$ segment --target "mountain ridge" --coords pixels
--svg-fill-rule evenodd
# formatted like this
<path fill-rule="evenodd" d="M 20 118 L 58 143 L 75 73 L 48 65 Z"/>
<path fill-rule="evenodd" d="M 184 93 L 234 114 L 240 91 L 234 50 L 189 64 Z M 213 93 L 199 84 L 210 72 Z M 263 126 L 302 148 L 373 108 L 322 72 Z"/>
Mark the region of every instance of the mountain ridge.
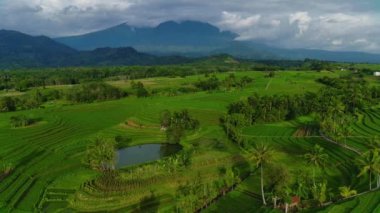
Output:
<path fill-rule="evenodd" d="M 131 47 L 109 48 L 110 47 L 96 49 L 91 51 L 79 51 L 57 42 L 45 36 L 32 36 L 15 31 L 4 30 L 0 30 L 0 68 L 3 69 L 22 68 L 43 67 L 57 67 L 80 66 L 96 66 L 105 65 L 109 66 L 114 65 L 150 65 L 163 64 L 184 63 L 188 61 L 189 59 L 182 57 L 174 57 L 168 56 L 164 57 L 160 57 L 149 54 L 139 52 Z"/>
<path fill-rule="evenodd" d="M 151 52 L 162 50 L 163 45 L 164 46 L 172 48 L 172 50 L 182 52 L 189 52 L 192 48 L 208 51 L 214 48 L 220 47 L 226 43 L 234 40 L 238 35 L 229 31 L 222 31 L 218 28 L 208 23 L 193 21 L 186 21 L 180 22 L 168 21 L 160 24 L 154 27 L 133 27 L 125 23 L 121 24 L 102 30 L 81 35 L 65 37 L 55 38 L 56 41 L 63 43 L 78 50 L 92 50 L 101 47 L 111 47 L 132 46 L 140 51 Z M 179 47 L 188 47 L 183 49 L 183 51 Z"/>
<path fill-rule="evenodd" d="M 229 54 L 235 57 L 260 60 L 303 60 L 307 58 L 343 62 L 351 62 L 380 63 L 380 54 L 350 51 L 334 51 L 311 49 L 287 49 L 269 46 L 265 44 L 254 41 L 236 41 L 239 35 L 230 31 L 223 31 L 211 24 L 197 21 L 186 20 L 181 22 L 169 21 L 161 23 L 154 27 L 134 27 L 125 23 L 116 26 L 82 35 L 67 37 L 56 38 L 55 40 L 78 50 L 89 50 L 101 47 L 118 47 L 131 46 L 139 51 L 157 55 L 178 55 L 190 57 L 198 57 L 224 53 Z"/>
<path fill-rule="evenodd" d="M 195 58 L 221 54 L 228 54 L 236 58 L 260 60 L 303 60 L 307 58 L 328 61 L 363 63 L 380 63 L 380 54 L 375 54 L 359 52 L 335 51 L 303 49 L 286 49 L 269 46 L 265 44 L 252 41 L 235 41 L 238 35 L 227 31 L 222 31 L 210 24 L 192 21 L 185 21 L 180 23 L 168 21 L 156 26 L 152 32 L 152 28 L 135 28 L 126 24 L 121 24 L 104 30 L 86 34 L 85 40 L 88 45 L 95 45 L 93 50 L 78 50 L 66 44 L 45 36 L 32 36 L 12 30 L 0 30 L 0 68 L 35 67 L 85 66 L 109 65 L 145 65 L 185 63 Z M 129 42 L 133 41 L 137 45 L 126 45 L 123 40 L 127 37 Z M 109 47 L 104 42 L 114 42 Z M 152 36 L 156 38 L 153 40 L 145 40 Z M 99 40 L 99 32 L 104 36 Z M 145 38 L 139 34 L 149 35 Z"/>

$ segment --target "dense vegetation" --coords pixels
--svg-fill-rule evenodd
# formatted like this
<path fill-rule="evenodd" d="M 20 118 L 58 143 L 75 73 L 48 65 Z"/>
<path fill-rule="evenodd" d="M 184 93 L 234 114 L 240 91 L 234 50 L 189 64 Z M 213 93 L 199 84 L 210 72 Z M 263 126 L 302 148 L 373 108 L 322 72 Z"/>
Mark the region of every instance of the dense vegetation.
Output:
<path fill-rule="evenodd" d="M 362 112 L 366 109 L 379 105 L 380 100 L 378 95 L 380 90 L 380 87 L 369 87 L 364 79 L 360 78 L 335 78 L 323 77 L 315 80 L 327 86 L 322 88 L 316 93 L 310 92 L 300 96 L 277 95 L 271 96 L 260 96 L 256 94 L 247 98 L 247 100 L 233 103 L 228 106 L 228 114 L 221 119 L 225 131 L 228 137 L 234 142 L 246 149 L 250 149 L 251 143 L 243 134 L 243 128 L 259 123 L 278 122 L 292 120 L 300 116 L 309 116 L 313 118 L 314 124 L 308 122 L 303 128 L 303 136 L 308 136 L 308 129 L 318 129 L 322 135 L 326 140 L 333 140 L 343 144 L 347 148 L 346 139 L 351 135 L 351 126 L 356 122 L 358 118 L 363 116 Z M 277 199 L 286 206 L 286 211 L 291 202 L 289 200 L 291 196 L 296 196 L 304 200 L 314 200 L 317 204 L 321 205 L 327 201 L 328 193 L 327 177 L 320 176 L 320 180 L 316 181 L 314 168 L 320 169 L 325 167 L 328 157 L 323 148 L 316 144 L 310 153 L 305 154 L 305 158 L 313 169 L 311 178 L 306 177 L 293 183 L 288 182 L 289 177 L 283 177 L 275 184 L 272 184 L 268 190 L 273 190 L 275 202 L 273 207 L 276 208 L 277 203 Z M 377 188 L 379 187 L 380 169 L 380 160 L 378 148 L 378 144 L 361 154 L 356 163 L 361 171 L 358 176 L 369 174 L 369 190 L 372 191 L 372 176 L 376 177 Z M 266 205 L 266 200 L 264 196 L 263 175 L 263 164 L 267 164 L 272 159 L 268 146 L 264 146 L 253 149 L 253 157 L 261 171 L 261 192 L 263 204 Z M 351 190 L 350 187 L 343 186 L 339 188 L 342 197 L 346 198 L 357 194 L 356 190 Z M 276 174 L 283 173 L 289 176 L 289 172 L 284 168 Z M 303 203 L 303 207 L 309 208 L 314 205 L 310 203 Z M 307 188 L 303 189 L 296 188 L 301 184 Z M 357 153 L 361 153 L 355 149 L 348 148 Z M 269 182 L 273 181 L 274 177 L 270 177 Z M 280 183 L 280 189 L 275 185 Z"/>
<path fill-rule="evenodd" d="M 26 116 L 27 115 L 19 115 L 17 116 L 13 116 L 10 118 L 10 122 L 11 126 L 16 128 L 19 127 L 26 127 L 35 124 L 39 119 L 34 118 Z"/>
<path fill-rule="evenodd" d="M 67 92 L 66 97 L 67 100 L 78 103 L 90 103 L 96 101 L 101 101 L 108 100 L 119 99 L 126 96 L 126 93 L 117 88 L 114 87 L 104 83 L 86 83 L 88 84 L 84 84 L 77 86 L 75 86 Z"/>
<path fill-rule="evenodd" d="M 195 119 L 190 116 L 188 111 L 187 110 L 183 110 L 179 112 L 175 112 L 171 113 L 170 111 L 166 110 L 161 113 L 160 124 L 161 122 L 161 129 L 165 130 L 166 131 L 167 141 L 170 143 L 179 143 L 182 137 L 185 136 L 186 131 L 196 130 L 199 126 L 199 121 Z"/>
<path fill-rule="evenodd" d="M 187 64 L 173 65 L 137 66 L 116 66 L 94 67 L 74 67 L 60 68 L 20 69 L 11 71 L 7 70 L 0 72 L 0 90 L 6 90 L 15 89 L 19 91 L 24 91 L 32 87 L 45 87 L 49 85 L 59 85 L 76 84 L 90 81 L 114 78 L 119 79 L 137 79 L 162 76 L 166 76 L 170 77 L 181 76 L 181 77 L 198 74 L 204 74 L 221 73 L 229 71 L 264 71 L 268 72 L 272 71 L 295 70 L 306 71 L 337 70 L 341 69 L 353 71 L 360 71 L 361 74 L 372 74 L 372 72 L 377 70 L 377 67 L 361 67 L 357 65 L 318 61 L 314 60 L 296 61 L 257 61 L 241 60 L 235 59 L 227 55 L 217 55 L 217 56 L 195 59 Z M 321 68 L 315 69 L 316 64 L 324 64 Z"/>

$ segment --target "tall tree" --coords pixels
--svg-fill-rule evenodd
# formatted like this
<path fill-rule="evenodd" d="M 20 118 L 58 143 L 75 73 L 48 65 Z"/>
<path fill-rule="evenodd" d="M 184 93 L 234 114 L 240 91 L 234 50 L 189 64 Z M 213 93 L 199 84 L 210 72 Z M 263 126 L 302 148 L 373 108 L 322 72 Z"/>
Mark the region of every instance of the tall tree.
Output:
<path fill-rule="evenodd" d="M 261 190 L 263 204 L 266 205 L 266 202 L 264 192 L 264 179 L 263 168 L 264 166 L 272 161 L 272 157 L 273 151 L 269 146 L 261 144 L 262 145 L 257 145 L 253 148 L 252 152 L 251 159 L 255 162 L 256 166 L 260 168 Z"/>
<path fill-rule="evenodd" d="M 319 169 L 320 168 L 324 167 L 326 162 L 328 158 L 328 154 L 325 153 L 323 148 L 321 146 L 317 145 L 315 145 L 311 152 L 304 155 L 307 161 L 307 163 L 313 166 L 313 185 L 316 186 L 315 177 L 315 168 Z"/>
<path fill-rule="evenodd" d="M 361 158 L 359 158 L 357 162 L 360 169 L 359 177 L 364 175 L 367 174 L 369 175 L 369 190 L 372 190 L 372 175 L 380 172 L 380 159 L 379 152 L 377 149 L 373 149 L 373 150 L 368 151 L 363 154 L 362 154 Z"/>
<path fill-rule="evenodd" d="M 380 140 L 379 138 L 375 136 L 371 142 L 370 141 L 370 146 L 372 149 L 373 150 L 377 150 L 380 154 Z M 376 187 L 379 188 L 380 188 L 380 170 L 376 172 Z"/>

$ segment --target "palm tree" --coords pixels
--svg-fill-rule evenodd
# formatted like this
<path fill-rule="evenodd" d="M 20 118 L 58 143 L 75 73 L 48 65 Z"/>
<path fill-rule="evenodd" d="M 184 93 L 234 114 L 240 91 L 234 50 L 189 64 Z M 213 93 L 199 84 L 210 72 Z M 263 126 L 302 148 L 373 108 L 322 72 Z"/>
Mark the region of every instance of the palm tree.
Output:
<path fill-rule="evenodd" d="M 260 145 L 258 145 L 253 148 L 252 153 L 251 159 L 255 162 L 257 167 L 260 167 L 261 183 L 261 191 L 263 204 L 266 205 L 265 197 L 264 192 L 264 185 L 263 168 L 264 164 L 271 162 L 273 153 L 272 149 L 262 144 Z"/>
<path fill-rule="evenodd" d="M 325 164 L 328 158 L 328 154 L 325 153 L 323 148 L 321 146 L 317 145 L 315 145 L 311 152 L 304 155 L 304 156 L 307 160 L 307 163 L 313 166 L 313 183 L 314 187 L 316 185 L 315 180 L 315 168 L 319 168 L 324 167 Z"/>
<path fill-rule="evenodd" d="M 373 149 L 364 153 L 361 158 L 357 160 L 358 165 L 361 169 L 359 175 L 358 174 L 359 177 L 367 173 L 369 174 L 369 189 L 372 190 L 372 174 L 376 173 L 375 174 L 380 172 L 380 159 L 379 152 L 377 149 Z"/>
<path fill-rule="evenodd" d="M 378 150 L 376 151 L 380 152 L 380 141 L 378 137 L 376 136 L 375 136 L 370 143 L 370 146 L 372 150 Z M 375 172 L 377 173 L 376 176 L 377 178 L 376 183 L 376 187 L 379 188 L 380 188 L 380 171 Z"/>

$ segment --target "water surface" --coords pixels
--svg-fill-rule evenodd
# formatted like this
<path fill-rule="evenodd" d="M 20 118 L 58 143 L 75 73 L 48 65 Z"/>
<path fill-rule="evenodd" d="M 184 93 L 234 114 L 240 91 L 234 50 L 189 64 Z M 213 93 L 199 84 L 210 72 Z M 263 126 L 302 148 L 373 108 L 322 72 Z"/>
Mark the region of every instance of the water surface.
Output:
<path fill-rule="evenodd" d="M 118 156 L 117 165 L 116 163 L 117 168 L 128 166 L 135 165 L 148 162 L 157 160 L 164 157 L 174 154 L 181 150 L 181 146 L 177 144 L 144 144 L 146 145 L 141 145 L 124 148 L 117 151 Z"/>

